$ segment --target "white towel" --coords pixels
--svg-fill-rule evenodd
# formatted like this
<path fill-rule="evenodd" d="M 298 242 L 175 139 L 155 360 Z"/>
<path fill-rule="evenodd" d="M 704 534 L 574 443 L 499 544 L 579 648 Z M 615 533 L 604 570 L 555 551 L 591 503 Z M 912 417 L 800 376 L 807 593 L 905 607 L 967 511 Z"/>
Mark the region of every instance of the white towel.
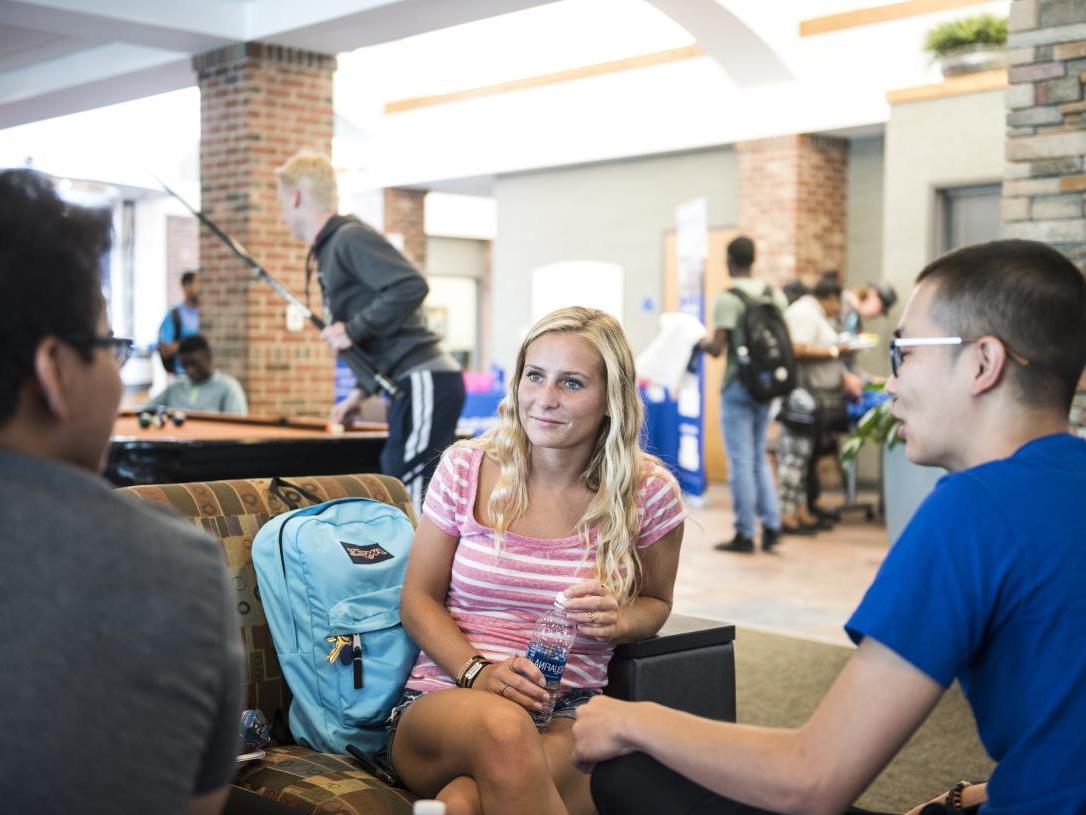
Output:
<path fill-rule="evenodd" d="M 706 335 L 706 328 L 697 318 L 685 313 L 669 312 L 660 314 L 660 334 L 637 356 L 636 367 L 639 378 L 675 391 L 679 388 L 695 345 Z"/>

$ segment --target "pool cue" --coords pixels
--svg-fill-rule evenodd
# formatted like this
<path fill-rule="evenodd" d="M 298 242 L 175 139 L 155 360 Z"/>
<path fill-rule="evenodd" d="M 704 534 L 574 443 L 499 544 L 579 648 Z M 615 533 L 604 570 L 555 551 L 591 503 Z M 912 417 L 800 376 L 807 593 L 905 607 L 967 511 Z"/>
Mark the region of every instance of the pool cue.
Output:
<path fill-rule="evenodd" d="M 312 325 L 322 332 L 326 325 L 324 321 L 309 309 L 303 302 L 253 258 L 238 241 L 226 233 L 201 211 L 194 208 L 181 196 L 167 185 L 156 175 L 148 170 L 163 190 L 176 199 L 187 209 L 240 259 L 289 303 L 302 312 Z M 356 345 L 352 344 L 349 348 L 339 352 L 344 356 L 349 364 L 374 380 L 380 388 L 392 398 L 399 398 L 404 395 L 402 390 L 390 376 L 378 370 L 370 358 Z"/>

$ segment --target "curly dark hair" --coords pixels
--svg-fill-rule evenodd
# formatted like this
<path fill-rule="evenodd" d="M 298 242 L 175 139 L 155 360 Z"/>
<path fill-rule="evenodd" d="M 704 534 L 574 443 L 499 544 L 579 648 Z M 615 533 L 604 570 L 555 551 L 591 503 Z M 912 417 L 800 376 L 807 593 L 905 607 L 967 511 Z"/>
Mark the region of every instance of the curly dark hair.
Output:
<path fill-rule="evenodd" d="M 21 388 L 33 372 L 35 350 L 45 336 L 93 334 L 104 306 L 99 279 L 99 263 L 111 244 L 111 220 L 109 211 L 86 209 L 66 202 L 57 195 L 52 179 L 31 169 L 0 170 L 0 360 L 0 422 L 7 422 L 15 412 Z"/>

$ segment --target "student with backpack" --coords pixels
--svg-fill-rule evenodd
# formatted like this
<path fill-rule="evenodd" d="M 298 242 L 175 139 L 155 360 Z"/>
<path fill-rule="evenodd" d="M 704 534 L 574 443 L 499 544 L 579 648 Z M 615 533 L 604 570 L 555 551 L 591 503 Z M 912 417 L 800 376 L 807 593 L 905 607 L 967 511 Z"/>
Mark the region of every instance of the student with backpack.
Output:
<path fill-rule="evenodd" d="M 763 551 L 771 551 L 779 542 L 781 521 L 777 496 L 766 454 L 766 436 L 771 401 L 786 394 L 795 386 L 796 367 L 789 338 L 781 316 L 788 304 L 782 291 L 751 275 L 756 250 L 751 238 L 739 236 L 727 245 L 727 266 L 734 287 L 719 294 L 713 308 L 712 331 L 697 347 L 715 357 L 727 351 L 727 362 L 722 387 L 721 417 L 736 527 L 734 538 L 714 546 L 718 551 L 753 553 L 756 521 L 760 520 L 762 529 L 761 544 Z"/>
<path fill-rule="evenodd" d="M 157 349 L 166 374 L 184 374 L 180 359 L 180 342 L 183 338 L 199 334 L 200 327 L 199 278 L 198 272 L 194 270 L 183 272 L 181 279 L 183 298 L 182 302 L 167 312 L 160 325 Z"/>
<path fill-rule="evenodd" d="M 410 557 L 401 600 L 402 623 L 422 649 L 391 721 L 390 757 L 395 770 L 412 793 L 445 801 L 450 813 L 532 812 L 547 815 L 594 813 L 587 776 L 573 765 L 571 731 L 577 708 L 602 690 L 615 644 L 652 636 L 669 616 L 685 515 L 679 487 L 660 462 L 639 449 L 642 415 L 631 350 L 619 322 L 604 312 L 575 306 L 546 315 L 529 332 L 520 349 L 498 426 L 478 440 L 458 443 L 446 451 L 431 482 Z M 530 716 L 548 700 L 541 671 L 524 655 L 537 620 L 553 606 L 559 592 L 578 631 L 568 656 L 549 725 L 540 733 Z"/>

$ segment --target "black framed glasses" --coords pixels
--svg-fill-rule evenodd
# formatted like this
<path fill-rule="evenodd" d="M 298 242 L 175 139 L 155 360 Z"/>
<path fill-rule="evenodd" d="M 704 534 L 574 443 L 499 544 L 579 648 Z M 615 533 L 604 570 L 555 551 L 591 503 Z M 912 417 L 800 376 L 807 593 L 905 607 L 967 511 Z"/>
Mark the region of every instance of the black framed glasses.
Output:
<path fill-rule="evenodd" d="M 991 335 L 985 335 L 976 337 L 963 337 L 959 336 L 908 338 L 896 337 L 891 339 L 889 345 L 889 352 L 892 375 L 897 378 L 904 356 L 901 349 L 915 347 L 962 345 L 978 341 L 986 336 L 990 336 L 1000 342 L 1004 347 L 1009 357 L 1022 366 L 1027 366 L 1031 363 L 1027 358 L 1013 350 L 1005 341 Z"/>
<path fill-rule="evenodd" d="M 104 336 L 89 334 L 60 335 L 59 337 L 62 341 L 79 349 L 104 348 L 110 348 L 119 367 L 123 366 L 130 356 L 134 346 L 134 339 L 126 337 L 118 337 L 110 335 Z"/>

